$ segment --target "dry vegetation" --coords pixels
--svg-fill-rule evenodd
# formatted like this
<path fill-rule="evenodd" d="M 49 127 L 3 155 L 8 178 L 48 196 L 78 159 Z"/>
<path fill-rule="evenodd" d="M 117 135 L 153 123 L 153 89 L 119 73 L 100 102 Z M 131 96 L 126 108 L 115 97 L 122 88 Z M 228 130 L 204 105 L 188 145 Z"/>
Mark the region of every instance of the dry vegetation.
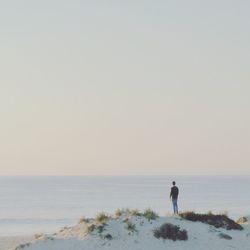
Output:
<path fill-rule="evenodd" d="M 102 212 L 98 214 L 97 215 L 95 219 L 95 220 L 97 224 L 105 224 L 108 220 L 110 217 L 106 214 Z"/>
<path fill-rule="evenodd" d="M 243 227 L 234 221 L 227 217 L 227 215 L 223 214 L 215 215 L 210 212 L 206 214 L 203 214 L 195 213 L 191 211 L 192 212 L 183 212 L 178 215 L 187 220 L 188 220 L 196 222 L 197 221 L 205 223 L 213 226 L 217 228 L 224 228 L 228 230 L 233 230 L 231 229 L 239 230 L 243 230 Z"/>
<path fill-rule="evenodd" d="M 185 230 L 180 230 L 179 226 L 174 225 L 170 223 L 165 223 L 159 228 L 154 230 L 154 235 L 157 239 L 161 238 L 166 239 L 170 239 L 174 241 L 179 240 L 183 241 L 188 239 L 187 231 Z"/>

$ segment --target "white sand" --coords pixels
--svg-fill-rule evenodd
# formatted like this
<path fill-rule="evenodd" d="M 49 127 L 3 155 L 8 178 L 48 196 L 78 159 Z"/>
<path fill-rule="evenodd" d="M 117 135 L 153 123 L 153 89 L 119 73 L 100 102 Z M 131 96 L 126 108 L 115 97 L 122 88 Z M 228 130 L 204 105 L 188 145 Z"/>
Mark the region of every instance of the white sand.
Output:
<path fill-rule="evenodd" d="M 27 250 L 112 250 L 163 250 L 167 249 L 176 250 L 230 250 L 234 249 L 239 250 L 250 250 L 250 228 L 249 221 L 243 224 L 244 230 L 228 230 L 211 226 L 203 223 L 184 220 L 177 216 L 173 216 L 161 217 L 155 220 L 149 221 L 144 216 L 133 216 L 126 214 L 124 214 L 118 218 L 113 218 L 108 220 L 105 227 L 105 230 L 101 233 L 95 230 L 89 234 L 86 233 L 87 228 L 93 221 L 87 223 L 83 222 L 73 227 L 66 228 L 51 237 L 44 236 L 22 249 Z M 154 237 L 153 232 L 155 228 L 159 227 L 165 223 L 171 223 L 180 226 L 181 229 L 186 229 L 188 233 L 188 241 L 177 241 L 158 239 Z M 126 220 L 127 218 L 135 225 L 136 231 L 132 232 L 126 228 L 127 225 Z M 231 236 L 232 240 L 222 239 L 219 237 L 220 232 Z M 112 235 L 112 240 L 106 238 L 104 237 L 108 234 Z"/>
<path fill-rule="evenodd" d="M 0 250 L 14 249 L 17 246 L 21 244 L 23 244 L 31 241 L 35 239 L 34 238 L 33 236 L 10 236 L 8 237 L 0 237 Z"/>

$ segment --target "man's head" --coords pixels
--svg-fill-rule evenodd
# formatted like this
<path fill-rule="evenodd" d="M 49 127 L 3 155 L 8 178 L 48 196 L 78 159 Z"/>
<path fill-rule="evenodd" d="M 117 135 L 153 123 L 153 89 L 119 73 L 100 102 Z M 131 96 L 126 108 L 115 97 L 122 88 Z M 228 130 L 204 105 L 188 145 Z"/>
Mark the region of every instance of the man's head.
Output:
<path fill-rule="evenodd" d="M 176 184 L 174 180 L 172 183 L 175 187 L 175 183 Z"/>

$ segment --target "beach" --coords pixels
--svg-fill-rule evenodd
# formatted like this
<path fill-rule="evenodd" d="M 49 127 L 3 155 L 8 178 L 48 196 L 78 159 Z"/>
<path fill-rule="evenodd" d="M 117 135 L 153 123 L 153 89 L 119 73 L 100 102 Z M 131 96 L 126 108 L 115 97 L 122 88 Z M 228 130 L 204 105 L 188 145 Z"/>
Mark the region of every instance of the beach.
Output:
<path fill-rule="evenodd" d="M 14 249 L 17 246 L 21 244 L 24 244 L 33 240 L 34 240 L 34 236 L 0 236 L 0 250 Z"/>
<path fill-rule="evenodd" d="M 118 210 L 112 215 L 101 213 L 94 218 L 81 218 L 78 224 L 71 227 L 65 227 L 51 235 L 43 235 L 37 236 L 35 240 L 32 240 L 28 243 L 15 248 L 17 250 L 80 250 L 84 249 L 89 250 L 114 250 L 118 249 L 123 250 L 162 250 L 166 249 L 177 250 L 210 250 L 227 250 L 231 249 L 242 250 L 249 250 L 250 232 L 249 217 L 245 217 L 239 224 L 234 222 L 225 215 L 219 215 L 207 214 L 203 216 L 210 216 L 208 222 L 190 221 L 185 214 L 177 215 L 170 215 L 163 217 L 159 217 L 153 210 L 146 210 L 142 213 L 137 210 L 127 210 Z M 13 248 L 7 248 L 9 250 Z"/>

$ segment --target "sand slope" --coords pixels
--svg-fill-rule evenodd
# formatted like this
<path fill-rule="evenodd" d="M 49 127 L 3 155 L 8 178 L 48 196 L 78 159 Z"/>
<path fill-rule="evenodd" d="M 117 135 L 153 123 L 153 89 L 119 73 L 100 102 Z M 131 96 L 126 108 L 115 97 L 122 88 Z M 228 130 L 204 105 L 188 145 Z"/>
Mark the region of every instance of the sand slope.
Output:
<path fill-rule="evenodd" d="M 165 249 L 180 250 L 217 250 L 225 250 L 229 249 L 250 250 L 250 229 L 249 220 L 243 224 L 244 230 L 240 231 L 236 230 L 228 230 L 220 228 L 219 229 L 200 222 L 191 222 L 183 219 L 177 216 L 160 217 L 155 220 L 149 220 L 142 216 L 123 214 L 117 218 L 111 218 L 106 221 L 106 225 L 103 227 L 92 219 L 88 221 L 84 221 L 73 227 L 63 229 L 59 232 L 50 237 L 42 236 L 38 239 L 34 241 L 29 245 L 15 249 L 36 250 L 96 250 L 100 249 L 105 250 L 161 250 Z M 165 223 L 171 223 L 180 226 L 181 229 L 186 229 L 188 233 L 188 241 L 177 241 L 158 239 L 154 237 L 153 230 Z M 220 232 L 226 234 L 232 237 L 232 239 L 223 239 L 219 237 Z M 95 228 L 91 233 L 91 225 L 95 223 Z M 128 225 L 131 226 L 129 230 Z"/>
<path fill-rule="evenodd" d="M 31 241 L 35 239 L 34 238 L 33 236 L 10 236 L 6 237 L 2 236 L 0 238 L 0 250 L 12 249 L 16 249 L 15 248 L 17 245 L 26 243 Z"/>

